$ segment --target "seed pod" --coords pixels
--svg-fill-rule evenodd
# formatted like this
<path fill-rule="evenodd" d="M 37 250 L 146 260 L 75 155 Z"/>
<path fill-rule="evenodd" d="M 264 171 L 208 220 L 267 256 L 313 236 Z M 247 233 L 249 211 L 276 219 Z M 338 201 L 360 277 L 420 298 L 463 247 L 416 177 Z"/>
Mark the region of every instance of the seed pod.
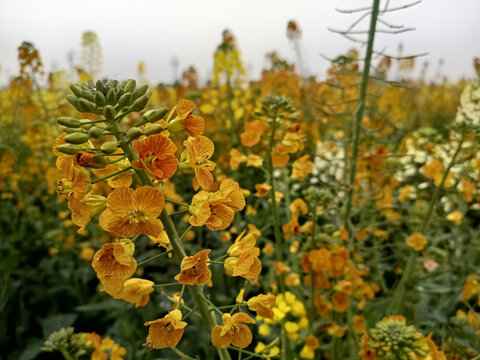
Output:
<path fill-rule="evenodd" d="M 110 120 L 115 118 L 116 112 L 112 105 L 106 105 L 104 109 L 103 114 L 106 119 Z"/>
<path fill-rule="evenodd" d="M 132 101 L 132 94 L 129 92 L 127 92 L 121 96 L 118 101 L 118 104 L 120 107 L 124 107 L 130 105 Z"/>
<path fill-rule="evenodd" d="M 128 110 L 130 112 L 139 112 L 143 110 L 148 102 L 149 98 L 146 96 L 144 95 L 139 98 L 132 104 Z"/>
<path fill-rule="evenodd" d="M 95 106 L 93 103 L 83 98 L 80 98 L 79 101 L 79 107 L 82 112 L 91 112 L 94 110 Z"/>
<path fill-rule="evenodd" d="M 168 108 L 166 107 L 148 111 L 143 116 L 145 120 L 152 123 L 157 121 L 163 118 L 168 111 Z"/>
<path fill-rule="evenodd" d="M 106 99 L 102 92 L 97 91 L 94 99 L 95 103 L 98 107 L 102 107 L 105 106 L 106 102 Z"/>
<path fill-rule="evenodd" d="M 106 98 L 106 103 L 110 105 L 116 104 L 115 103 L 117 99 L 117 95 L 116 92 L 114 88 L 111 88 L 108 92 Z"/>
<path fill-rule="evenodd" d="M 148 89 L 148 85 L 144 85 L 135 89 L 132 94 L 133 99 L 136 99 L 142 96 L 146 93 Z"/>
<path fill-rule="evenodd" d="M 160 125 L 158 124 L 154 124 L 148 127 L 144 130 L 144 135 L 148 136 L 152 135 L 157 134 L 163 131 L 165 129 Z"/>
<path fill-rule="evenodd" d="M 73 94 L 77 97 L 82 97 L 82 95 L 83 89 L 77 84 L 71 84 L 69 87 Z"/>
<path fill-rule="evenodd" d="M 57 119 L 57 123 L 63 126 L 65 126 L 71 128 L 78 128 L 82 125 L 80 121 L 80 120 L 77 119 L 72 117 L 61 117 Z"/>
<path fill-rule="evenodd" d="M 102 152 L 106 154 L 110 154 L 115 152 L 117 148 L 117 142 L 115 141 L 111 141 L 103 143 L 100 148 Z"/>
<path fill-rule="evenodd" d="M 56 145 L 55 149 L 60 152 L 63 153 L 70 155 L 74 155 L 78 153 L 82 149 L 81 147 L 77 145 L 67 144 Z"/>
<path fill-rule="evenodd" d="M 125 83 L 123 90 L 126 92 L 131 92 L 135 89 L 136 85 L 136 81 L 133 79 L 128 79 Z"/>
<path fill-rule="evenodd" d="M 126 136 L 129 141 L 133 140 L 143 135 L 143 131 L 140 128 L 136 127 L 131 127 L 127 132 Z"/>
<path fill-rule="evenodd" d="M 64 137 L 64 139 L 67 143 L 72 144 L 81 144 L 86 142 L 89 140 L 89 136 L 87 134 L 78 132 L 75 132 Z"/>
<path fill-rule="evenodd" d="M 95 138 L 95 139 L 99 139 L 103 135 L 104 131 L 104 129 L 97 126 L 94 126 L 90 128 L 88 132 L 89 136 Z"/>

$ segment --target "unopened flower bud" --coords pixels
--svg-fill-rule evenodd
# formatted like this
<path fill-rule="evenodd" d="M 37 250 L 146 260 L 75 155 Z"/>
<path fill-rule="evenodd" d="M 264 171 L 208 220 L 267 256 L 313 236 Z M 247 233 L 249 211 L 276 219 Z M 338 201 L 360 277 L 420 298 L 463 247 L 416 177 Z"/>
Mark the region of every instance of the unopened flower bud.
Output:
<path fill-rule="evenodd" d="M 99 80 L 97 80 L 95 86 L 96 90 L 99 92 L 103 92 L 105 88 L 104 85 L 103 81 Z"/>
<path fill-rule="evenodd" d="M 127 92 L 131 92 L 135 89 L 136 85 L 136 81 L 134 79 L 130 79 L 126 81 L 123 89 L 127 94 Z"/>
<path fill-rule="evenodd" d="M 129 141 L 133 140 L 143 135 L 143 131 L 140 128 L 136 127 L 131 127 L 127 132 L 126 136 Z"/>
<path fill-rule="evenodd" d="M 183 123 L 182 119 L 178 119 L 168 123 L 167 128 L 169 132 L 175 133 L 183 131 L 184 127 L 183 128 Z"/>
<path fill-rule="evenodd" d="M 64 126 L 71 128 L 79 128 L 81 125 L 80 119 L 79 121 L 78 119 L 71 117 L 61 117 L 57 119 L 57 123 Z"/>
<path fill-rule="evenodd" d="M 145 84 L 145 85 L 139 87 L 134 90 L 132 94 L 133 99 L 137 99 L 142 96 L 146 93 L 148 89 L 148 85 Z"/>
<path fill-rule="evenodd" d="M 103 143 L 100 148 L 102 152 L 106 154 L 110 154 L 115 152 L 117 148 L 117 142 L 115 141 L 111 141 Z"/>
<path fill-rule="evenodd" d="M 104 133 L 104 129 L 97 126 L 94 126 L 90 128 L 88 132 L 89 136 L 95 138 L 95 139 L 99 139 L 103 134 Z"/>
<path fill-rule="evenodd" d="M 75 132 L 64 137 L 64 139 L 67 143 L 72 144 L 81 144 L 86 142 L 89 140 L 89 136 L 87 134 L 79 132 Z"/>
<path fill-rule="evenodd" d="M 98 107 L 102 107 L 106 105 L 106 99 L 103 93 L 98 91 L 97 91 L 94 99 L 95 103 Z"/>
<path fill-rule="evenodd" d="M 83 89 L 77 84 L 71 84 L 69 87 L 73 94 L 77 97 L 82 97 L 82 93 Z"/>
<path fill-rule="evenodd" d="M 99 164 L 103 164 L 105 165 L 107 164 L 107 160 L 104 156 L 103 154 L 97 153 L 92 156 L 92 157 L 95 161 L 95 162 Z"/>
<path fill-rule="evenodd" d="M 62 145 L 58 145 L 54 148 L 58 151 L 65 154 L 72 155 L 76 155 L 80 150 L 81 152 L 82 147 L 77 145 L 69 144 L 60 144 Z"/>
<path fill-rule="evenodd" d="M 106 103 L 110 105 L 116 104 L 115 103 L 117 99 L 117 95 L 116 92 L 114 88 L 111 88 L 108 92 L 106 98 Z"/>
<path fill-rule="evenodd" d="M 104 117 L 109 120 L 114 119 L 116 114 L 115 110 L 112 105 L 106 105 L 103 112 Z M 107 101 L 108 103 L 108 100 Z"/>
<path fill-rule="evenodd" d="M 163 118 L 168 111 L 168 108 L 166 107 L 148 111 L 144 114 L 143 118 L 149 122 L 153 123 Z"/>
<path fill-rule="evenodd" d="M 81 96 L 83 98 L 91 102 L 93 102 L 95 101 L 95 97 L 90 91 L 84 90 L 83 89 Z"/>
<path fill-rule="evenodd" d="M 132 104 L 128 110 L 131 112 L 139 112 L 143 110 L 148 102 L 149 98 L 145 95 L 144 95 L 139 98 Z"/>
<path fill-rule="evenodd" d="M 118 101 L 118 105 L 121 107 L 129 106 L 131 104 L 132 100 L 132 94 L 129 92 L 127 92 L 120 97 Z"/>
<path fill-rule="evenodd" d="M 67 95 L 66 97 L 67 101 L 69 101 L 72 106 L 74 106 L 79 112 L 80 110 L 79 105 L 79 101 L 77 97 L 73 95 Z"/>
<path fill-rule="evenodd" d="M 161 125 L 157 124 L 153 124 L 153 125 L 147 127 L 144 131 L 144 135 L 148 136 L 152 135 L 157 134 L 163 131 L 164 129 Z"/>
<path fill-rule="evenodd" d="M 91 112 L 93 111 L 95 107 L 94 103 L 91 102 L 83 98 L 81 98 L 77 101 L 79 101 L 79 108 L 81 112 Z"/>

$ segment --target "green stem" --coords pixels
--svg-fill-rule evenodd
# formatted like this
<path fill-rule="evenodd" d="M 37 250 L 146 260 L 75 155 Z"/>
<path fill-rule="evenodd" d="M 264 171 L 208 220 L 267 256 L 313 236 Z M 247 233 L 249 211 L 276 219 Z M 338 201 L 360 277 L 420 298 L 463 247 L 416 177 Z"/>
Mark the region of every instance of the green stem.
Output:
<path fill-rule="evenodd" d="M 379 9 L 380 0 L 373 0 L 367 46 L 364 65 L 362 73 L 362 78 L 360 86 L 360 91 L 356 109 L 354 113 L 353 141 L 349 175 L 347 187 L 347 195 L 345 208 L 344 223 L 349 235 L 349 246 L 353 248 L 355 239 L 352 235 L 351 218 L 351 212 L 352 208 L 358 157 L 358 151 L 360 142 L 361 128 L 361 124 L 364 116 L 368 81 L 376 29 L 377 20 Z"/>
<path fill-rule="evenodd" d="M 283 261 L 283 239 L 280 228 L 280 222 L 278 213 L 277 208 L 277 204 L 275 196 L 275 184 L 273 172 L 273 161 L 271 153 L 273 150 L 275 145 L 275 141 L 274 137 L 276 129 L 277 117 L 277 113 L 275 112 L 272 118 L 271 129 L 269 144 L 268 169 L 269 180 L 269 184 L 271 187 L 270 191 L 271 205 L 271 210 L 273 222 L 274 233 L 276 248 L 276 257 L 277 261 Z M 285 287 L 282 274 L 278 278 L 279 287 L 282 294 L 285 292 Z"/>
<path fill-rule="evenodd" d="M 153 256 L 152 257 L 141 262 L 137 264 L 137 267 L 139 267 L 143 266 L 148 263 L 159 258 L 164 256 L 167 255 L 173 251 L 174 250 L 170 250 Z"/>
<path fill-rule="evenodd" d="M 60 348 L 60 350 L 62 354 L 66 360 L 74 360 L 74 358 L 70 355 L 68 351 L 62 348 L 61 350 Z"/>
<path fill-rule="evenodd" d="M 132 167 L 128 167 L 128 168 L 123 169 L 109 175 L 102 178 L 96 179 L 92 181 L 91 180 L 91 184 L 93 184 L 106 180 L 110 178 L 118 175 L 124 172 L 126 172 L 133 168 Z"/>
<path fill-rule="evenodd" d="M 189 205 L 184 203 L 173 200 L 174 199 L 165 198 L 165 201 L 171 203 L 175 205 L 187 207 L 188 209 Z"/>

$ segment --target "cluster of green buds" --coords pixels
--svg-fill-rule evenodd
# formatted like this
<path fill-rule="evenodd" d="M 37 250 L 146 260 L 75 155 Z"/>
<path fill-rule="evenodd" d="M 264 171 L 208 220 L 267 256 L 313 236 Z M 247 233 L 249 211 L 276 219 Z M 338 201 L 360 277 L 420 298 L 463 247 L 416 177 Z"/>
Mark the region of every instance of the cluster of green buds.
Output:
<path fill-rule="evenodd" d="M 322 206 L 327 209 L 333 204 L 334 197 L 330 190 L 323 188 L 319 188 L 314 186 L 310 186 L 302 192 L 304 198 L 309 205 L 312 209 L 316 209 L 318 206 Z"/>
<path fill-rule="evenodd" d="M 443 346 L 443 351 L 445 355 L 446 355 L 448 359 L 475 359 L 476 354 L 467 347 L 463 345 L 451 338 L 449 338 Z"/>
<path fill-rule="evenodd" d="M 85 349 L 85 335 L 82 333 L 74 333 L 74 327 L 69 327 L 67 328 L 63 328 L 56 332 L 52 333 L 46 341 L 45 341 L 41 350 L 47 352 L 55 352 L 60 351 L 66 358 L 75 359 L 79 359 L 83 355 L 87 353 Z"/>
<path fill-rule="evenodd" d="M 72 117 L 61 117 L 57 119 L 57 123 L 62 126 L 62 131 L 68 134 L 63 138 L 65 144 L 57 145 L 55 150 L 70 155 L 84 156 L 89 159 L 83 163 L 77 160 L 84 167 L 101 168 L 109 164 L 104 155 L 113 154 L 121 144 L 117 140 L 111 141 L 102 141 L 99 148 L 94 147 L 91 140 L 99 140 L 106 136 L 113 135 L 119 140 L 118 133 L 122 131 L 118 125 L 128 113 L 144 111 L 151 95 L 148 85 L 136 86 L 135 80 L 131 79 L 125 81 L 110 80 L 106 82 L 90 80 L 80 85 L 76 84 L 70 85 L 71 95 L 67 95 L 67 99 L 79 112 L 95 114 L 100 120 L 80 119 Z M 143 135 L 151 135 L 166 130 L 163 126 L 156 124 L 151 125 L 144 131 L 139 127 L 147 123 L 154 123 L 164 117 L 168 110 L 166 107 L 145 112 L 142 119 L 126 132 L 121 138 L 130 142 Z"/>
<path fill-rule="evenodd" d="M 286 96 L 272 96 L 270 95 L 265 98 L 261 100 L 262 112 L 257 112 L 253 115 L 260 116 L 266 116 L 270 119 L 275 118 L 280 119 L 284 118 L 293 119 L 297 118 L 293 114 L 296 110 L 292 104 L 292 100 Z"/>
<path fill-rule="evenodd" d="M 427 342 L 420 337 L 414 326 L 407 326 L 405 320 L 392 317 L 382 320 L 376 324 L 375 328 L 371 329 L 369 333 L 369 337 L 368 346 L 376 351 L 378 360 L 415 360 L 418 356 L 425 357 L 429 352 L 429 348 Z"/>

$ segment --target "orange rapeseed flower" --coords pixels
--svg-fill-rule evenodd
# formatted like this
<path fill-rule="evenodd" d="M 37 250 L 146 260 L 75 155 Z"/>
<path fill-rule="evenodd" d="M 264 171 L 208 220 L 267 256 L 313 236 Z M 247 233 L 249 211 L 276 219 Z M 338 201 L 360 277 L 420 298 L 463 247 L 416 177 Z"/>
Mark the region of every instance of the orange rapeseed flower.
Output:
<path fill-rule="evenodd" d="M 149 300 L 149 295 L 154 291 L 153 282 L 149 280 L 137 278 L 127 279 L 123 284 L 123 288 L 121 298 L 122 299 L 128 302 L 135 303 L 136 308 L 143 306 L 147 304 Z"/>
<path fill-rule="evenodd" d="M 199 116 L 191 114 L 196 106 L 193 101 L 184 99 L 180 99 L 175 107 L 177 115 L 174 119 L 170 120 L 167 127 L 169 131 L 176 132 L 184 130 L 190 135 L 188 136 L 196 137 L 201 135 L 204 131 L 204 120 Z"/>
<path fill-rule="evenodd" d="M 207 189 L 213 184 L 213 176 L 210 172 L 214 170 L 216 164 L 210 160 L 209 160 L 213 154 L 214 150 L 214 143 L 208 138 L 204 136 L 200 136 L 198 137 L 189 137 L 184 143 L 188 151 L 188 157 L 190 165 L 195 173 L 195 177 L 193 181 L 193 186 L 196 191 L 201 186 L 202 188 Z"/>
<path fill-rule="evenodd" d="M 63 171 L 65 175 L 58 183 L 58 188 L 57 190 L 59 195 L 63 195 L 68 197 L 72 196 L 79 200 L 81 200 L 86 194 L 90 186 L 89 177 L 88 171 L 81 167 L 75 166 L 74 161 L 72 157 L 63 157 L 59 158 L 57 164 L 59 169 Z"/>
<path fill-rule="evenodd" d="M 256 145 L 260 140 L 262 135 L 265 130 L 265 124 L 260 120 L 256 120 L 249 122 L 245 123 L 244 127 L 244 131 L 241 135 L 241 141 L 242 145 L 250 147 Z"/>
<path fill-rule="evenodd" d="M 137 168 L 144 168 L 156 178 L 154 179 L 161 181 L 170 178 L 176 171 L 178 163 L 178 158 L 174 155 L 177 149 L 172 140 L 160 134 L 156 134 L 148 137 L 142 141 L 135 140 L 132 144 L 132 146 L 139 156 L 139 161 L 133 161 L 132 165 Z"/>
<path fill-rule="evenodd" d="M 131 247 L 128 244 L 128 242 L 121 242 L 117 241 L 114 243 L 110 243 L 104 244 L 100 250 L 95 253 L 92 263 L 92 266 L 103 286 L 102 290 L 104 290 L 114 297 L 118 298 L 121 294 L 123 289 L 123 282 L 131 277 L 135 273 L 137 266 L 136 260 L 132 256 L 133 252 Z"/>
<path fill-rule="evenodd" d="M 231 245 L 227 252 L 229 256 L 224 263 L 224 267 L 227 273 L 232 276 L 240 276 L 250 281 L 255 278 L 260 274 L 262 267 L 261 262 L 258 258 L 260 252 L 259 248 L 255 248 L 256 241 L 255 237 L 250 233 L 244 237 L 245 229 L 237 238 L 234 244 Z"/>
<path fill-rule="evenodd" d="M 147 338 L 147 348 L 161 349 L 169 347 L 174 349 L 180 340 L 184 332 L 184 329 L 187 325 L 187 323 L 182 321 L 182 314 L 180 310 L 176 309 L 167 314 L 164 318 L 159 319 L 145 323 L 144 325 L 149 327 L 149 334 Z"/>
<path fill-rule="evenodd" d="M 197 226 L 201 226 L 205 225 L 212 230 L 223 230 L 227 228 L 233 220 L 235 211 L 241 210 L 245 205 L 245 198 L 238 184 L 233 179 L 224 179 L 220 185 L 220 189 L 214 193 L 211 193 L 203 190 L 198 193 L 192 198 L 192 202 L 189 209 L 191 216 L 189 220 L 190 224 Z"/>
<path fill-rule="evenodd" d="M 252 334 L 246 323 L 255 324 L 255 320 L 249 317 L 246 313 L 241 312 L 233 315 L 233 316 L 227 313 L 222 316 L 224 326 L 216 325 L 213 329 L 211 335 L 212 344 L 219 349 L 227 348 L 232 345 L 242 348 L 246 348 L 252 341 Z"/>
<path fill-rule="evenodd" d="M 406 244 L 414 249 L 414 250 L 419 251 L 423 250 L 423 249 L 427 243 L 427 240 L 425 236 L 418 232 L 414 232 L 406 241 Z"/>
<path fill-rule="evenodd" d="M 164 198 L 162 192 L 152 187 L 144 186 L 134 190 L 127 187 L 116 188 L 107 198 L 107 209 L 101 214 L 99 223 L 103 229 L 115 235 L 127 237 L 131 237 L 141 233 L 147 235 L 157 237 L 163 229 L 161 221 L 157 219 L 164 207 Z"/>
<path fill-rule="evenodd" d="M 72 219 L 73 223 L 80 227 L 77 232 L 82 232 L 88 224 L 92 218 L 100 213 L 105 210 L 106 206 L 106 198 L 100 195 L 89 194 L 88 194 L 80 200 L 77 199 L 73 196 L 69 197 L 68 206 L 72 213 Z"/>
<path fill-rule="evenodd" d="M 181 270 L 179 274 L 175 276 L 175 280 L 182 284 L 187 285 L 203 285 L 210 281 L 211 277 L 211 272 L 208 266 L 208 254 L 212 251 L 209 249 L 205 249 L 192 256 L 184 257 L 181 263 Z"/>
<path fill-rule="evenodd" d="M 247 302 L 249 310 L 254 311 L 261 317 L 266 318 L 273 319 L 274 315 L 272 308 L 275 304 L 276 300 L 276 296 L 272 294 L 263 295 L 265 294 L 261 294 L 251 298 Z"/>

